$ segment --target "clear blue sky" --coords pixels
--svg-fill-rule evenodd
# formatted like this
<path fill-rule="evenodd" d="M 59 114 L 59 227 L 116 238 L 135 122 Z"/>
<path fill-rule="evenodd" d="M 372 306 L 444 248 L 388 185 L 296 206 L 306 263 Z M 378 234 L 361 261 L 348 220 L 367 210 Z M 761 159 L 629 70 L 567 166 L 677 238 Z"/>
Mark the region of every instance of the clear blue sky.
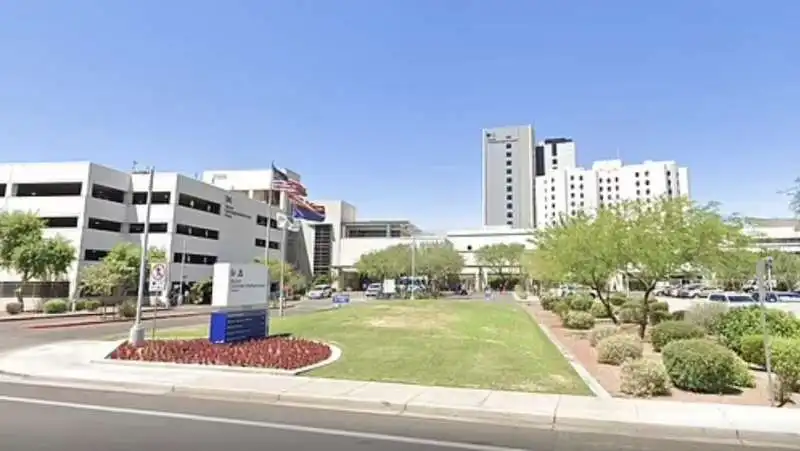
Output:
<path fill-rule="evenodd" d="M 481 224 L 481 127 L 534 123 L 538 138 L 567 135 L 577 141 L 580 165 L 615 156 L 618 148 L 625 162 L 670 158 L 689 166 L 694 198 L 721 201 L 726 210 L 755 215 L 787 215 L 786 198 L 776 194 L 800 174 L 800 25 L 800 1 L 674 0 L 670 1 L 518 0 L 224 0 L 7 0 L 0 2 L 0 153 L 3 161 L 90 160 L 127 170 L 133 159 L 167 170 L 191 173 L 207 169 L 267 167 L 272 161 L 300 172 L 314 198 L 347 200 L 357 205 L 362 218 L 409 218 L 427 228 L 472 227 Z"/>

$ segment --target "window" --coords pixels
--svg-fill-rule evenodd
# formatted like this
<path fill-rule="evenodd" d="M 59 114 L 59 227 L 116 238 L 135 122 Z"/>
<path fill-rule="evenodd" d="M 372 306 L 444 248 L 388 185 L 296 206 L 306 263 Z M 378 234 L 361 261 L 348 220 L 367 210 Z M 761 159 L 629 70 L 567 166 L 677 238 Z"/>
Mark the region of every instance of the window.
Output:
<path fill-rule="evenodd" d="M 16 197 L 57 197 L 80 196 L 82 192 L 82 183 L 78 182 L 74 183 L 30 183 L 16 184 Z"/>
<path fill-rule="evenodd" d="M 506 143 L 505 146 L 506 149 L 510 149 L 512 148 L 512 144 L 510 143 Z"/>
<path fill-rule="evenodd" d="M 649 180 L 645 180 L 645 185 L 649 186 L 650 185 L 650 181 Z"/>
<path fill-rule="evenodd" d="M 508 221 L 507 220 L 506 225 L 511 226 L 513 226 L 513 221 Z"/>
<path fill-rule="evenodd" d="M 650 195 L 651 192 L 648 188 L 646 191 L 646 195 Z"/>
<path fill-rule="evenodd" d="M 507 175 L 511 175 L 513 171 L 511 168 L 507 168 L 509 169 L 506 169 L 506 173 Z"/>
<path fill-rule="evenodd" d="M 635 174 L 635 178 L 636 176 L 637 178 L 640 176 L 639 172 L 636 172 Z"/>
<path fill-rule="evenodd" d="M 108 255 L 109 251 L 104 250 L 90 249 L 86 249 L 84 252 L 84 261 L 100 261 Z"/>
<path fill-rule="evenodd" d="M 511 212 L 507 212 L 506 217 L 509 219 L 513 219 L 513 213 Z"/>
<path fill-rule="evenodd" d="M 512 210 L 513 208 L 513 204 L 511 203 L 507 203 L 506 206 L 507 209 Z"/>
<path fill-rule="evenodd" d="M 513 199 L 513 195 L 509 195 L 511 194 L 507 195 L 506 196 L 506 200 L 508 201 L 512 201 Z"/>
<path fill-rule="evenodd" d="M 210 201 L 186 194 L 180 193 L 178 199 L 178 204 L 183 207 L 205 212 L 212 214 L 219 215 L 221 210 L 221 205 L 218 203 Z"/>
<path fill-rule="evenodd" d="M 125 192 L 119 189 L 113 188 L 98 184 L 93 184 L 92 187 L 91 197 L 112 202 L 119 203 L 125 203 Z"/>
<path fill-rule="evenodd" d="M 181 263 L 203 265 L 214 265 L 217 261 L 217 256 L 199 254 L 183 253 L 173 253 L 173 263 Z"/>
<path fill-rule="evenodd" d="M 169 204 L 171 199 L 171 192 L 152 192 L 151 204 L 158 205 Z M 145 205 L 147 202 L 147 192 L 134 192 L 132 196 L 132 204 L 137 205 Z"/>
<path fill-rule="evenodd" d="M 257 215 L 257 224 L 260 226 L 266 227 L 268 218 L 264 216 L 261 215 Z M 273 218 L 269 218 L 269 223 L 271 228 L 274 229 L 278 229 L 277 221 Z"/>
<path fill-rule="evenodd" d="M 507 177 L 506 179 L 506 183 L 512 183 L 512 181 L 513 181 L 511 177 Z"/>
<path fill-rule="evenodd" d="M 551 156 L 553 157 L 557 157 L 557 148 L 555 144 L 553 144 L 552 147 L 551 152 Z"/>
<path fill-rule="evenodd" d="M 41 218 L 45 224 L 45 228 L 76 228 L 78 225 L 78 217 L 47 217 Z"/>
<path fill-rule="evenodd" d="M 168 223 L 149 223 L 149 233 L 167 233 L 168 229 Z M 128 226 L 128 232 L 134 234 L 139 234 L 144 232 L 144 223 L 130 223 Z"/>
<path fill-rule="evenodd" d="M 511 191 L 512 193 L 513 188 L 510 186 L 506 186 L 506 192 L 510 193 Z"/>
<path fill-rule="evenodd" d="M 112 232 L 122 232 L 122 223 L 103 219 L 97 218 L 89 218 L 86 226 L 90 229 Z"/>
<path fill-rule="evenodd" d="M 557 159 L 553 159 L 552 161 L 552 165 L 555 166 L 557 166 L 558 162 L 558 160 Z"/>
<path fill-rule="evenodd" d="M 270 241 L 269 244 L 269 248 L 275 250 L 281 249 L 280 248 L 280 243 L 275 241 Z"/>
<path fill-rule="evenodd" d="M 506 160 L 506 166 L 512 166 L 513 162 L 512 164 L 512 160 Z"/>
<path fill-rule="evenodd" d="M 7 186 L 6 184 L 0 184 L 0 197 L 4 197 L 6 196 Z"/>
<path fill-rule="evenodd" d="M 186 235 L 199 238 L 215 240 L 219 240 L 219 231 L 200 227 L 187 225 L 183 224 L 177 224 L 176 229 L 176 233 L 179 234 Z"/>
<path fill-rule="evenodd" d="M 256 238 L 255 241 L 255 245 L 256 247 L 265 248 L 266 246 L 266 240 L 261 238 Z"/>

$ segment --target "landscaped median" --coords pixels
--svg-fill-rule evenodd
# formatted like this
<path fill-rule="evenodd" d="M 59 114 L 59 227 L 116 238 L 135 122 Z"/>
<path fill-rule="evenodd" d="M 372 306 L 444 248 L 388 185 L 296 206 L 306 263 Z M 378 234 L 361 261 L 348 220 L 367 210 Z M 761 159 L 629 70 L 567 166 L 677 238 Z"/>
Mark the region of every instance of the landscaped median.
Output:
<path fill-rule="evenodd" d="M 342 357 L 329 365 L 315 369 L 307 375 L 328 378 L 547 393 L 592 394 L 586 385 L 526 312 L 516 305 L 479 302 L 457 302 L 446 300 L 420 300 L 379 302 L 299 316 L 271 319 L 271 337 L 266 339 L 258 352 L 242 351 L 253 344 L 231 345 L 207 345 L 207 328 L 161 331 L 157 340 L 139 351 L 124 347 L 113 356 L 133 360 L 250 366 L 285 369 L 326 359 L 328 355 L 318 350 L 317 343 L 329 343 L 341 349 Z M 274 355 L 280 349 L 295 356 L 279 364 Z M 308 346 L 294 346 L 283 334 L 307 341 Z"/>

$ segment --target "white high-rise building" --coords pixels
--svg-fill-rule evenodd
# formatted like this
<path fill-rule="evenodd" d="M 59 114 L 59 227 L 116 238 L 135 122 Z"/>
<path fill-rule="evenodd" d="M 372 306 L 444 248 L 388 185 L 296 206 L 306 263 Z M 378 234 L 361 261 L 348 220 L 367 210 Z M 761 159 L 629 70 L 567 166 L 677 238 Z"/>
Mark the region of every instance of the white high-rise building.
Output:
<path fill-rule="evenodd" d="M 535 183 L 537 227 L 543 227 L 554 224 L 561 215 L 574 215 L 580 211 L 589 211 L 624 201 L 637 200 L 650 200 L 664 196 L 690 196 L 687 168 L 678 166 L 675 161 L 646 161 L 640 164 L 624 165 L 621 160 L 596 161 L 590 169 L 576 167 L 556 170 L 545 175 L 536 177 Z"/>
<path fill-rule="evenodd" d="M 508 226 L 516 228 L 534 228 L 533 188 L 534 170 L 534 133 L 532 125 L 525 126 L 509 126 L 483 130 L 482 148 L 483 158 L 483 184 L 482 188 L 483 200 L 483 222 L 485 226 Z"/>

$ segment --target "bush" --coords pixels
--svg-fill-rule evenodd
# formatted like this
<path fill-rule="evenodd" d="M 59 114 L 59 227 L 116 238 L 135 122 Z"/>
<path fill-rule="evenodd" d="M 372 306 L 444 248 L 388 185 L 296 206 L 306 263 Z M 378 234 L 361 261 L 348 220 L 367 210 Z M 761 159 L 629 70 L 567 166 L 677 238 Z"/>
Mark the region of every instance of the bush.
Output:
<path fill-rule="evenodd" d="M 671 313 L 672 320 L 678 321 L 682 321 L 685 320 L 686 315 L 686 311 L 684 310 L 677 310 Z"/>
<path fill-rule="evenodd" d="M 540 303 L 543 309 L 547 311 L 552 311 L 556 303 L 562 300 L 561 298 L 550 296 L 545 296 L 540 299 Z"/>
<path fill-rule="evenodd" d="M 714 328 L 724 345 L 738 353 L 741 353 L 741 341 L 744 336 L 762 333 L 761 317 L 762 313 L 759 306 L 746 307 L 730 309 L 721 316 Z M 773 336 L 790 338 L 800 336 L 800 321 L 790 313 L 781 310 L 771 309 L 766 309 L 765 313 L 766 317 L 767 328 Z"/>
<path fill-rule="evenodd" d="M 669 377 L 666 370 L 661 362 L 647 359 L 626 361 L 622 366 L 620 377 L 620 392 L 637 397 L 648 397 L 668 395 L 670 391 Z"/>
<path fill-rule="evenodd" d="M 706 335 L 704 329 L 691 323 L 680 321 L 665 321 L 653 327 L 650 331 L 651 342 L 655 351 L 660 352 L 662 348 L 671 342 L 685 339 L 702 338 Z"/>
<path fill-rule="evenodd" d="M 100 308 L 102 304 L 101 302 L 97 300 L 90 299 L 84 301 L 85 309 L 88 311 L 95 311 L 99 309 Z"/>
<path fill-rule="evenodd" d="M 607 327 L 600 327 L 592 330 L 589 334 L 589 340 L 592 347 L 596 347 L 599 342 L 606 338 L 616 334 L 621 333 L 618 327 L 613 327 L 609 326 Z"/>
<path fill-rule="evenodd" d="M 595 323 L 595 318 L 591 313 L 583 311 L 569 311 L 563 318 L 563 324 L 567 329 L 582 330 L 588 330 L 593 328 Z"/>
<path fill-rule="evenodd" d="M 627 303 L 629 299 L 623 296 L 616 295 L 612 295 L 609 299 L 609 303 L 613 306 L 615 306 L 619 307 Z"/>
<path fill-rule="evenodd" d="M 627 302 L 620 307 L 618 315 L 621 322 L 627 324 L 638 324 L 641 322 L 642 312 L 642 308 L 640 301 L 631 300 Z"/>
<path fill-rule="evenodd" d="M 742 337 L 740 344 L 740 350 L 739 354 L 746 362 L 763 367 L 766 365 L 764 342 L 764 336 L 760 334 L 753 334 Z M 776 340 L 775 337 L 772 341 L 774 346 L 775 341 L 781 339 L 779 336 Z"/>
<path fill-rule="evenodd" d="M 735 375 L 737 364 L 736 354 L 723 346 L 706 339 L 690 339 L 674 341 L 665 346 L 662 352 L 662 358 L 667 371 L 674 386 L 689 391 L 704 393 L 723 393 L 735 384 Z"/>
<path fill-rule="evenodd" d="M 561 300 L 553 305 L 553 312 L 557 315 L 562 318 L 570 311 L 570 307 L 569 302 L 565 300 Z"/>
<path fill-rule="evenodd" d="M 86 300 L 79 299 L 74 301 L 74 310 L 77 311 L 81 311 L 86 310 Z"/>
<path fill-rule="evenodd" d="M 21 313 L 23 310 L 23 304 L 19 302 L 13 301 L 14 302 L 10 302 L 6 303 L 5 307 L 6 311 L 9 315 L 15 315 Z"/>
<path fill-rule="evenodd" d="M 68 304 L 65 300 L 59 299 L 48 300 L 44 305 L 43 308 L 44 313 L 49 314 L 55 314 L 64 313 L 68 311 Z"/>
<path fill-rule="evenodd" d="M 589 312 L 591 309 L 594 302 L 590 297 L 582 296 L 576 296 L 569 300 L 570 305 L 570 309 L 576 311 Z"/>
<path fill-rule="evenodd" d="M 620 365 L 627 361 L 641 358 L 643 354 L 643 346 L 641 341 L 637 336 L 630 334 L 615 334 L 603 339 L 597 344 L 598 356 L 598 362 L 613 365 Z"/>
<path fill-rule="evenodd" d="M 692 306 L 685 314 L 685 320 L 703 328 L 709 334 L 716 334 L 720 319 L 728 310 L 728 306 L 724 303 L 715 303 L 699 303 Z"/>
<path fill-rule="evenodd" d="M 791 394 L 800 388 L 800 339 L 783 339 L 774 341 L 771 346 L 772 368 L 775 373 L 778 377 L 779 388 L 780 392 L 779 401 L 783 402 L 788 399 L 791 399 Z"/>
<path fill-rule="evenodd" d="M 136 314 L 137 306 L 136 302 L 128 300 L 129 301 L 125 301 L 118 306 L 118 312 L 121 317 L 126 318 L 133 318 Z"/>
<path fill-rule="evenodd" d="M 605 305 L 601 302 L 594 302 L 591 307 L 590 312 L 595 318 L 608 318 L 610 317 L 607 309 Z"/>
<path fill-rule="evenodd" d="M 736 387 L 747 388 L 754 388 L 756 385 L 756 381 L 748 366 L 747 362 L 737 356 L 736 359 L 735 370 L 733 376 L 733 381 L 732 385 Z"/>

